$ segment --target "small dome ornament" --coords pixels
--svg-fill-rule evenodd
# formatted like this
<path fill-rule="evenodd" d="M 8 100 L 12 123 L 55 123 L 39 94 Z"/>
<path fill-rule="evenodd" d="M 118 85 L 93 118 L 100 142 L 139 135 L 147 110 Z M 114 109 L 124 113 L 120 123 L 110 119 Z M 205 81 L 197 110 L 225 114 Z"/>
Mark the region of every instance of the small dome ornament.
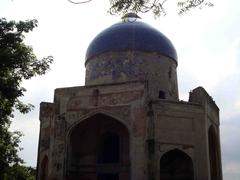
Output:
<path fill-rule="evenodd" d="M 135 13 L 131 13 L 133 12 L 125 14 L 122 18 L 121 18 L 123 22 L 134 22 L 138 20 L 136 19 L 141 19 L 141 17 L 140 17 Z"/>

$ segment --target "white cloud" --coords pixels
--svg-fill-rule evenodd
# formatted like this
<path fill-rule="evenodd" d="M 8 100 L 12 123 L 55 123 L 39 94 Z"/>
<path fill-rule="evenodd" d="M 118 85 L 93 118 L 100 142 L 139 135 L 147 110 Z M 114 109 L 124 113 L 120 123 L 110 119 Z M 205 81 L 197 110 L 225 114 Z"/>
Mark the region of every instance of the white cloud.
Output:
<path fill-rule="evenodd" d="M 240 163 L 238 162 L 230 162 L 226 164 L 225 164 L 223 168 L 224 169 L 224 173 L 230 173 L 239 174 L 239 178 L 240 176 Z"/>
<path fill-rule="evenodd" d="M 235 103 L 234 107 L 235 109 L 240 111 L 240 100 L 239 100 Z"/>
<path fill-rule="evenodd" d="M 20 147 L 22 147 L 24 148 L 19 154 L 24 160 L 27 164 L 33 167 L 36 167 L 37 155 L 38 144 L 39 126 L 39 120 L 37 119 L 33 119 L 30 114 L 23 117 L 23 115 L 18 115 L 17 120 L 13 121 L 13 122 L 11 125 L 11 130 L 17 130 L 23 132 L 24 135 L 21 139 Z"/>

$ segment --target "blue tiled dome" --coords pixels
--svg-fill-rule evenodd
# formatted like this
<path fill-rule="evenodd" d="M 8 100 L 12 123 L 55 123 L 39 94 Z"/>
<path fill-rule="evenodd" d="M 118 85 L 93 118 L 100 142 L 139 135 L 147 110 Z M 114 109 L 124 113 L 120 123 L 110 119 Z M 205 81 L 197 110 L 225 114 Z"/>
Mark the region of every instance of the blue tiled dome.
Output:
<path fill-rule="evenodd" d="M 93 57 L 101 54 L 106 52 L 136 50 L 146 52 L 156 52 L 163 55 L 167 56 L 177 61 L 177 54 L 175 49 L 172 43 L 167 37 L 157 30 L 150 26 L 145 23 L 138 21 L 131 22 L 127 21 L 123 21 L 113 25 L 108 28 L 97 35 L 94 39 L 90 44 L 87 50 L 86 57 L 86 61 Z"/>

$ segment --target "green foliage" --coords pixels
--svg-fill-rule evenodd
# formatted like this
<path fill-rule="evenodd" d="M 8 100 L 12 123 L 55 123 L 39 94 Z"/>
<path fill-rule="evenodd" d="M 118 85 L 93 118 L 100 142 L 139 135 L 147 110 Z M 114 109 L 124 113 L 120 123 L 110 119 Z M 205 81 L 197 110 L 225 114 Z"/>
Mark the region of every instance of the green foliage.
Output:
<path fill-rule="evenodd" d="M 0 117 L 5 117 L 11 115 L 14 107 L 23 113 L 27 113 L 33 107 L 30 105 L 25 105 L 17 99 L 22 96 L 23 96 L 24 88 L 19 85 L 25 79 L 29 79 L 37 75 L 44 75 L 49 68 L 49 65 L 52 61 L 52 57 L 42 58 L 44 59 L 38 61 L 31 47 L 24 44 L 23 40 L 24 38 L 24 33 L 27 33 L 37 26 L 37 21 L 33 20 L 24 22 L 23 21 L 17 22 L 11 21 L 9 22 L 2 18 L 0 21 L 0 77 L 0 107 L 1 111 L 0 113 Z"/>
<path fill-rule="evenodd" d="M 19 170 L 19 174 L 22 167 L 23 168 L 21 164 L 23 163 L 22 159 L 18 157 L 18 153 L 21 149 L 19 146 L 21 134 L 20 132 L 9 132 L 10 118 L 13 118 L 13 113 L 14 109 L 18 110 L 22 113 L 28 113 L 34 106 L 30 104 L 25 104 L 18 99 L 23 96 L 26 89 L 21 86 L 21 81 L 26 80 L 38 75 L 42 75 L 46 73 L 49 68 L 49 66 L 53 59 L 51 56 L 38 60 L 34 53 L 32 47 L 25 45 L 23 41 L 26 33 L 28 33 L 33 30 L 37 25 L 37 20 L 21 21 L 17 22 L 13 21 L 8 21 L 4 18 L 0 18 L 0 179 L 2 179 L 11 173 L 15 174 L 13 170 Z"/>
<path fill-rule="evenodd" d="M 112 14 L 125 14 L 129 12 L 133 12 L 137 13 L 140 12 L 142 13 L 151 12 L 156 16 L 166 15 L 166 13 L 165 4 L 169 1 L 167 0 L 109 0 L 111 5 L 110 12 Z M 202 8 L 204 6 L 213 6 L 213 4 L 212 3 L 205 0 L 176 0 L 176 5 L 179 7 L 178 14 L 181 15 L 196 7 Z"/>
<path fill-rule="evenodd" d="M 9 129 L 9 124 L 0 127 L 0 150 L 0 179 L 2 179 L 3 175 L 9 172 L 12 164 L 16 164 L 23 163 L 23 159 L 19 158 L 17 153 L 22 149 L 19 146 L 20 139 L 19 139 L 22 135 L 21 133 L 17 131 L 15 132 L 10 132 Z"/>
<path fill-rule="evenodd" d="M 124 15 L 130 12 L 136 13 L 140 12 L 143 13 L 152 12 L 156 18 L 157 17 L 162 15 L 166 15 L 167 9 L 166 11 L 165 4 L 170 0 L 109 0 L 110 4 L 110 8 L 109 10 L 110 14 L 117 14 Z M 199 7 L 200 9 L 205 6 L 212 7 L 214 3 L 211 3 L 211 0 L 207 1 L 208 0 L 175 0 L 178 7 L 178 15 L 182 15 L 190 10 L 194 8 Z M 94 0 L 77 0 L 75 1 L 71 0 L 67 0 L 70 2 L 74 4 L 80 4 L 87 3 Z"/>
<path fill-rule="evenodd" d="M 36 169 L 31 167 L 29 167 L 22 165 L 16 164 L 12 166 L 7 173 L 4 174 L 3 180 L 35 180 L 36 173 Z"/>

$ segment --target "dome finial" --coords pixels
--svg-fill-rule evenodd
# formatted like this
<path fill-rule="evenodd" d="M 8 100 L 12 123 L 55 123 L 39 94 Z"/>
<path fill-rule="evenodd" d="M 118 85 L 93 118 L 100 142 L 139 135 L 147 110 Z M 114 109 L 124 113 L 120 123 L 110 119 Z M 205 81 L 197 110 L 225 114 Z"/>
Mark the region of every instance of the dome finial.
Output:
<path fill-rule="evenodd" d="M 131 12 L 126 14 L 121 18 L 124 22 L 134 22 L 138 19 L 141 19 L 141 17 L 140 17 L 135 13 Z"/>

